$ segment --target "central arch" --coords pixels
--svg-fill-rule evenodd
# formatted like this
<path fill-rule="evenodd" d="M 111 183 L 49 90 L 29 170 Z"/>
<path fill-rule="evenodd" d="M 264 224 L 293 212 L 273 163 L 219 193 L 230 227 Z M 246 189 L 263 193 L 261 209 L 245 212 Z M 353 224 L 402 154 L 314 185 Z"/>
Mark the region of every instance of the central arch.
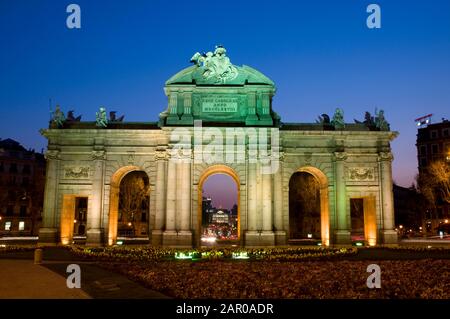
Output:
<path fill-rule="evenodd" d="M 315 167 L 310 166 L 306 166 L 298 169 L 292 174 L 290 180 L 294 177 L 294 174 L 299 173 L 307 173 L 313 176 L 317 182 L 319 187 L 320 215 L 320 224 L 321 228 L 320 230 L 321 238 L 321 242 L 323 246 L 330 246 L 330 226 L 329 205 L 328 180 L 325 174 L 319 169 Z M 294 212 L 289 211 L 289 215 Z"/>
<path fill-rule="evenodd" d="M 237 230 L 238 240 L 241 241 L 241 215 L 240 192 L 240 182 L 239 177 L 235 170 L 228 166 L 220 164 L 208 167 L 201 175 L 199 179 L 198 186 L 198 193 L 197 224 L 198 234 L 196 240 L 196 244 L 199 248 L 201 244 L 202 215 L 202 195 L 203 185 L 206 180 L 211 176 L 215 174 L 225 174 L 231 177 L 235 181 L 237 188 L 237 216 L 238 221 L 237 226 Z"/>

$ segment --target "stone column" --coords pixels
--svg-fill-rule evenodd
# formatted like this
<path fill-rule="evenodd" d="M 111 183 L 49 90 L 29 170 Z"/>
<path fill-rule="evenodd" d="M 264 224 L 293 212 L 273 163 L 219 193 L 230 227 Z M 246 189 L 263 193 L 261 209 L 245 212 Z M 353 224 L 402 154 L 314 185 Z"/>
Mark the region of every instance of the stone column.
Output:
<path fill-rule="evenodd" d="M 166 203 L 166 225 L 165 230 L 163 234 L 163 245 L 175 245 L 176 243 L 177 232 L 176 231 L 176 215 L 175 217 L 177 206 L 176 208 L 177 179 L 177 166 L 176 159 L 170 156 L 168 159 L 167 170 Z"/>
<path fill-rule="evenodd" d="M 261 244 L 266 245 L 275 245 L 275 238 L 273 230 L 273 222 L 272 191 L 272 182 L 273 174 L 262 174 L 262 225 L 261 240 Z"/>
<path fill-rule="evenodd" d="M 336 205 L 336 217 L 337 225 L 335 235 L 336 244 L 351 244 L 351 240 L 348 222 L 347 205 L 346 183 L 345 174 L 345 161 L 348 155 L 344 152 L 335 152 L 334 155 L 335 165 Z"/>
<path fill-rule="evenodd" d="M 256 161 L 252 162 L 247 156 L 248 177 L 247 186 L 248 184 L 247 192 L 248 190 L 247 197 L 247 229 L 245 233 L 245 245 L 258 245 L 259 237 L 257 231 L 257 177 L 256 175 L 257 165 Z"/>
<path fill-rule="evenodd" d="M 382 208 L 383 224 L 383 244 L 397 244 L 397 233 L 394 229 L 395 224 L 394 215 L 393 191 L 392 172 L 391 161 L 392 163 L 393 157 L 390 152 L 380 152 L 378 157 L 379 163 L 379 175 L 381 179 L 380 187 L 381 187 Z"/>
<path fill-rule="evenodd" d="M 176 92 L 169 92 L 168 94 L 169 102 L 168 111 L 169 113 L 166 120 L 168 125 L 169 124 L 178 124 L 179 120 L 178 111 L 178 93 Z"/>
<path fill-rule="evenodd" d="M 193 124 L 193 117 L 191 113 L 192 103 L 192 92 L 184 92 L 183 95 L 183 114 L 181 118 L 180 124 L 189 125 Z"/>
<path fill-rule="evenodd" d="M 59 150 L 49 150 L 44 154 L 47 161 L 46 172 L 46 178 L 44 198 L 42 225 L 39 231 L 39 243 L 46 244 L 55 244 L 58 242 L 57 235 L 59 226 L 56 222 L 58 183 L 59 178 L 58 174 L 60 159 Z"/>
<path fill-rule="evenodd" d="M 179 164 L 180 170 L 180 174 L 177 179 L 180 181 L 180 189 L 177 193 L 177 200 L 180 206 L 178 211 L 180 218 L 178 233 L 178 245 L 183 246 L 192 246 L 191 218 L 191 154 L 184 154 L 183 158 L 181 159 Z M 184 153 L 188 152 L 184 149 Z"/>
<path fill-rule="evenodd" d="M 93 161 L 94 169 L 92 183 L 92 198 L 90 202 L 91 207 L 88 209 L 87 220 L 86 245 L 101 245 L 103 238 L 103 229 L 101 225 L 103 202 L 104 168 L 104 162 L 106 158 L 106 152 L 102 150 L 94 150 L 91 155 Z"/>
<path fill-rule="evenodd" d="M 256 115 L 256 92 L 249 92 L 247 96 L 247 101 L 248 101 L 247 105 L 248 105 L 247 111 L 248 113 L 246 119 L 246 125 L 252 125 L 257 124 L 258 120 L 258 118 Z"/>
<path fill-rule="evenodd" d="M 279 161 L 278 171 L 274 175 L 274 186 L 273 188 L 274 198 L 273 202 L 274 206 L 274 218 L 275 236 L 275 240 L 277 245 L 282 245 L 286 244 L 286 233 L 283 227 L 283 196 L 282 173 L 282 169 L 281 165 L 283 157 L 283 154 L 280 154 Z"/>
<path fill-rule="evenodd" d="M 152 245 L 162 245 L 162 235 L 165 223 L 165 214 L 166 200 L 165 196 L 166 190 L 166 176 L 167 156 L 165 150 L 160 150 L 155 153 L 156 163 L 156 170 L 155 201 L 155 222 L 153 226 L 152 233 Z"/>

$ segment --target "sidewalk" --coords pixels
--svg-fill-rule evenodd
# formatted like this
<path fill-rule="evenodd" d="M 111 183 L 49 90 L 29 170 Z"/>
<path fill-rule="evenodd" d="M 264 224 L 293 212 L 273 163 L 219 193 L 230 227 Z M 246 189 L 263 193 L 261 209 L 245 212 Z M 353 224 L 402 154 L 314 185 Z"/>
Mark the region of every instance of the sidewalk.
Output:
<path fill-rule="evenodd" d="M 26 299 L 30 298 L 37 299 L 87 299 L 91 297 L 80 289 L 69 289 L 66 285 L 66 278 L 59 275 L 40 265 L 35 265 L 32 260 L 4 259 L 0 259 L 0 299 Z"/>

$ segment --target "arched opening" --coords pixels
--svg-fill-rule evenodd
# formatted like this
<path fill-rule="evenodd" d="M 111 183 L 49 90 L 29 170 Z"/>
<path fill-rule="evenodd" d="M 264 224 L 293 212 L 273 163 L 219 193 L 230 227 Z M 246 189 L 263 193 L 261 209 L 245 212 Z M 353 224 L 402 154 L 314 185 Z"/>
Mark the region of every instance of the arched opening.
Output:
<path fill-rule="evenodd" d="M 291 176 L 289 183 L 289 239 L 291 243 L 310 244 L 319 244 L 329 246 L 329 215 L 328 192 L 328 185 L 326 176 L 318 169 L 313 167 L 305 167 L 300 169 Z"/>
<path fill-rule="evenodd" d="M 229 167 L 222 165 L 216 165 L 207 169 L 200 178 L 198 189 L 198 227 L 197 246 L 232 245 L 238 244 L 240 239 L 240 221 L 239 180 L 237 174 Z"/>
<path fill-rule="evenodd" d="M 108 245 L 113 245 L 117 243 L 117 239 L 120 231 L 121 237 L 148 237 L 149 205 L 148 207 L 149 189 L 149 180 L 146 173 L 136 166 L 125 166 L 116 171 L 111 178 L 110 189 L 110 200 L 108 230 Z M 141 234 L 144 227 L 148 234 Z M 145 216 L 141 214 L 145 212 Z"/>
<path fill-rule="evenodd" d="M 149 180 L 147 174 L 142 171 L 134 171 L 125 175 L 120 183 L 119 192 L 118 230 L 118 236 L 124 239 L 139 239 L 148 238 L 149 188 Z"/>

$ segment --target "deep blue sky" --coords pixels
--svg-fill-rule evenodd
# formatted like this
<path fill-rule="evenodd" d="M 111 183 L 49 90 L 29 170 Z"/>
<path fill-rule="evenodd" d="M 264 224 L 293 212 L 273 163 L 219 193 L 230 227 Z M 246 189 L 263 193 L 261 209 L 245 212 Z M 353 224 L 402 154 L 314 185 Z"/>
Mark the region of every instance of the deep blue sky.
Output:
<path fill-rule="evenodd" d="M 332 113 L 336 107 L 343 107 L 347 122 L 362 118 L 365 110 L 384 109 L 392 129 L 401 132 L 394 144 L 394 180 L 409 187 L 416 173 L 415 127 L 413 119 L 428 113 L 435 113 L 434 120 L 449 116 L 450 102 L 450 1 L 363 1 L 357 0 L 335 1 L 160 1 L 0 0 L 0 138 L 11 137 L 30 147 L 40 150 L 47 144 L 37 131 L 46 126 L 49 116 L 48 98 L 60 104 L 64 110 L 74 109 L 86 120 L 93 120 L 100 104 L 124 114 L 129 121 L 154 121 L 167 104 L 163 89 L 164 82 L 172 75 L 189 64 L 189 58 L 197 51 L 213 50 L 215 44 L 225 44 L 232 62 L 239 65 L 246 64 L 257 68 L 275 81 L 278 89 L 273 106 L 285 122 L 314 122 L 320 113 Z M 382 11 L 382 29 L 371 30 L 366 27 L 366 6 L 371 3 L 380 3 Z M 82 30 L 66 29 L 66 6 L 71 3 L 80 4 L 82 11 Z"/>

